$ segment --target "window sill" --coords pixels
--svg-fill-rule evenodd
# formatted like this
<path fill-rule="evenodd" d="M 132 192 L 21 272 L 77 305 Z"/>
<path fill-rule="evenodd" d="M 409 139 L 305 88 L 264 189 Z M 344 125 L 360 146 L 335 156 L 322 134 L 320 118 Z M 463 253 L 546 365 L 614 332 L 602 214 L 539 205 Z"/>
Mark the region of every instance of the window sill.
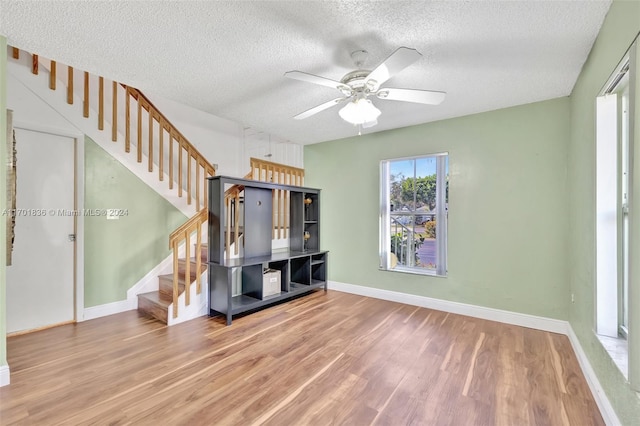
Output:
<path fill-rule="evenodd" d="M 619 337 L 617 338 L 600 335 L 596 333 L 596 336 L 602 345 L 623 375 L 628 381 L 628 340 Z"/>
<path fill-rule="evenodd" d="M 382 267 L 378 267 L 380 271 L 389 272 L 396 272 L 410 274 L 414 275 L 429 276 L 439 278 L 447 278 L 447 275 L 439 275 L 434 271 L 425 270 L 423 271 L 410 268 L 397 267 L 392 269 Z"/>

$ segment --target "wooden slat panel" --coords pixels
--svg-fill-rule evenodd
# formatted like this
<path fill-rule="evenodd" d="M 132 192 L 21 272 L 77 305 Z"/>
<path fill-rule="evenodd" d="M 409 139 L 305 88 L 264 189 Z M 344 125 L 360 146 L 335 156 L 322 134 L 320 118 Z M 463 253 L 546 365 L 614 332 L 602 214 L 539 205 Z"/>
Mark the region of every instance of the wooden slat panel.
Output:
<path fill-rule="evenodd" d="M 179 276 L 178 253 L 178 244 L 176 241 L 173 246 L 173 318 L 177 318 L 178 314 L 178 309 L 179 289 L 178 284 Z"/>
<path fill-rule="evenodd" d="M 174 161 L 173 150 L 173 141 L 174 141 L 172 136 L 170 132 L 169 135 L 169 189 L 173 189 L 173 180 L 174 182 L 173 173 L 173 165 Z"/>
<path fill-rule="evenodd" d="M 279 210 L 279 219 L 280 227 L 279 238 L 285 238 L 286 236 L 285 223 L 285 219 L 286 211 L 284 208 L 286 191 L 280 189 L 279 194 L 279 202 L 278 206 Z M 278 182 L 280 183 L 281 176 L 279 171 L 278 178 Z"/>
<path fill-rule="evenodd" d="M 164 180 L 164 173 L 163 175 L 164 169 L 164 143 L 163 139 L 164 131 L 164 126 L 162 117 L 160 117 L 159 122 L 159 164 L 158 163 L 159 171 L 159 180 L 162 181 Z"/>
<path fill-rule="evenodd" d="M 49 84 L 49 88 L 52 90 L 56 90 L 56 84 L 57 80 L 56 75 L 56 61 L 52 60 L 50 65 Z"/>
<path fill-rule="evenodd" d="M 90 117 L 89 116 L 89 73 L 85 71 L 84 74 L 84 90 L 83 111 L 83 116 L 86 118 Z"/>
<path fill-rule="evenodd" d="M 191 153 L 189 148 L 189 145 L 187 145 L 186 159 L 187 161 L 187 204 L 191 206 L 191 199 L 192 195 L 191 193 L 192 189 L 191 182 L 192 182 L 191 175 L 192 160 Z"/>
<path fill-rule="evenodd" d="M 185 232 L 185 278 L 184 283 L 185 281 L 185 306 L 190 306 L 190 296 L 191 274 L 191 267 L 190 244 L 191 246 L 190 239 L 190 229 Z"/>
<path fill-rule="evenodd" d="M 140 163 L 142 162 L 142 100 L 139 96 L 137 99 L 137 116 L 138 114 L 137 121 L 137 162 Z"/>
<path fill-rule="evenodd" d="M 112 141 L 117 142 L 117 103 L 118 99 L 117 92 L 117 83 L 114 81 L 112 84 L 113 88 L 112 101 Z"/>
<path fill-rule="evenodd" d="M 284 207 L 285 213 L 285 238 L 287 238 L 287 230 L 289 230 L 289 238 L 290 236 L 290 229 L 289 222 L 290 218 L 289 213 L 290 191 L 285 191 L 285 209 Z"/>
<path fill-rule="evenodd" d="M 104 128 L 104 79 L 101 75 L 99 78 L 99 101 L 98 109 L 99 107 L 98 114 L 98 126 L 99 130 L 103 130 Z"/>
<path fill-rule="evenodd" d="M 276 215 L 275 205 L 276 207 L 275 199 L 275 195 L 276 191 L 272 189 L 272 226 L 271 224 L 272 230 L 272 239 L 275 239 L 276 235 L 276 227 L 275 229 L 276 222 L 275 213 Z"/>
<path fill-rule="evenodd" d="M 205 169 L 204 176 L 204 184 L 203 186 L 204 200 L 203 204 L 205 208 L 208 208 L 208 190 L 207 181 L 208 173 Z"/>
<path fill-rule="evenodd" d="M 240 191 L 238 190 L 235 195 L 235 199 L 234 218 L 235 226 L 234 239 L 235 243 L 234 252 L 236 255 L 239 254 L 239 228 L 240 222 L 239 217 L 240 211 L 239 213 L 240 199 Z"/>
<path fill-rule="evenodd" d="M 286 213 L 284 209 L 284 203 L 285 191 L 280 189 L 279 194 L 279 202 L 278 206 L 279 210 L 279 220 L 280 228 L 279 237 L 284 239 L 285 235 L 284 222 L 284 218 Z M 281 167 L 278 171 L 278 183 L 282 183 L 283 177 L 283 170 Z"/>
<path fill-rule="evenodd" d="M 180 139 L 178 139 L 178 192 L 178 196 L 182 198 L 182 181 L 183 183 L 182 175 L 183 169 L 182 165 L 183 159 L 183 150 L 182 143 Z"/>
<path fill-rule="evenodd" d="M 125 96 L 125 152 L 129 153 L 130 151 L 131 129 L 130 108 L 130 92 L 127 86 Z"/>
<path fill-rule="evenodd" d="M 153 116 L 151 108 L 149 110 L 149 129 L 148 156 L 148 170 L 149 172 L 153 172 Z"/>
<path fill-rule="evenodd" d="M 200 209 L 200 169 L 201 167 L 199 161 L 196 161 L 196 171 L 195 169 L 196 178 L 195 176 L 196 188 L 195 192 L 196 210 L 199 211 Z"/>
<path fill-rule="evenodd" d="M 20 50 L 18 48 L 14 47 L 12 49 L 12 55 L 14 59 L 19 59 L 19 54 Z"/>
<path fill-rule="evenodd" d="M 73 104 L 73 81 L 74 83 L 73 74 L 73 67 L 69 66 L 68 69 L 67 93 L 67 103 L 69 104 Z"/>
<path fill-rule="evenodd" d="M 32 56 L 32 73 L 36 75 L 38 74 L 39 70 L 39 64 L 38 55 L 34 54 Z"/>
<path fill-rule="evenodd" d="M 229 198 L 225 198 L 226 204 L 225 220 L 226 222 L 226 233 L 225 237 L 226 243 L 225 247 L 226 253 L 226 257 L 229 258 L 231 249 L 230 247 L 231 243 L 231 219 L 230 221 L 231 215 L 231 197 L 227 197 Z"/>
<path fill-rule="evenodd" d="M 202 225 L 203 224 L 199 223 L 196 229 L 196 248 L 194 253 L 196 261 L 196 293 L 199 294 L 201 293 L 201 276 L 202 264 L 201 266 L 202 258 L 202 248 L 201 243 Z"/>

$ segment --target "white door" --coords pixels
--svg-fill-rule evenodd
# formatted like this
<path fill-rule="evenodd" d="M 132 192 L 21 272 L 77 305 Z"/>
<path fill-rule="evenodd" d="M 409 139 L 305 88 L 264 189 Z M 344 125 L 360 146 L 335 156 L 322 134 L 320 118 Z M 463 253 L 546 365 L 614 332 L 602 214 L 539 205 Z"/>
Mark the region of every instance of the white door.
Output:
<path fill-rule="evenodd" d="M 75 320 L 74 303 L 74 242 L 70 241 L 69 235 L 74 233 L 74 164 L 75 142 L 72 138 L 16 128 L 17 172 L 15 239 L 11 266 L 7 267 L 6 305 L 7 315 L 7 332 L 30 330 Z"/>

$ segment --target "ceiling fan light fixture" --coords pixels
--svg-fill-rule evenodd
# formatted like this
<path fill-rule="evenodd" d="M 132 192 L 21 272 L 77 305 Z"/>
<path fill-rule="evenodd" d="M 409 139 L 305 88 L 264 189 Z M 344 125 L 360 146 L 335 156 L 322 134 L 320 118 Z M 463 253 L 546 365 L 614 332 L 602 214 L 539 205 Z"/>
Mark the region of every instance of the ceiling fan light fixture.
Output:
<path fill-rule="evenodd" d="M 377 119 L 380 115 L 381 111 L 375 107 L 371 101 L 367 99 L 360 98 L 348 103 L 339 112 L 340 117 L 347 122 L 356 125 L 370 124 L 365 127 L 370 127 L 377 124 Z"/>
<path fill-rule="evenodd" d="M 378 124 L 378 122 L 377 120 L 373 120 L 373 121 L 366 122 L 362 124 L 362 128 L 368 128 L 373 127 Z"/>

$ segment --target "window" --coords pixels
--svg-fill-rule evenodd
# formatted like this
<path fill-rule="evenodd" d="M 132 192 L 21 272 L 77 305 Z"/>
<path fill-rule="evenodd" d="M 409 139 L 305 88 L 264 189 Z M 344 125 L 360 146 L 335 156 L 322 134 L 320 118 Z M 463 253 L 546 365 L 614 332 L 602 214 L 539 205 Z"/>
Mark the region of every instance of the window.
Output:
<path fill-rule="evenodd" d="M 632 178 L 633 142 L 633 123 L 630 112 L 635 98 L 633 92 L 635 43 L 613 73 L 596 99 L 596 292 L 596 332 L 601 342 L 623 374 L 627 377 L 634 389 L 640 389 L 640 370 L 630 355 L 634 351 L 638 350 L 637 342 L 629 339 L 629 329 L 638 329 L 629 326 L 634 307 L 630 302 L 630 291 L 638 282 L 637 271 L 632 271 L 630 248 L 638 245 L 637 235 L 630 231 L 632 225 L 637 228 L 638 216 L 632 217 L 632 195 L 636 189 Z"/>
<path fill-rule="evenodd" d="M 445 276 L 447 269 L 447 225 L 448 203 L 448 153 L 443 153 L 424 156 L 381 161 L 380 264 L 380 269 L 423 274 Z"/>

